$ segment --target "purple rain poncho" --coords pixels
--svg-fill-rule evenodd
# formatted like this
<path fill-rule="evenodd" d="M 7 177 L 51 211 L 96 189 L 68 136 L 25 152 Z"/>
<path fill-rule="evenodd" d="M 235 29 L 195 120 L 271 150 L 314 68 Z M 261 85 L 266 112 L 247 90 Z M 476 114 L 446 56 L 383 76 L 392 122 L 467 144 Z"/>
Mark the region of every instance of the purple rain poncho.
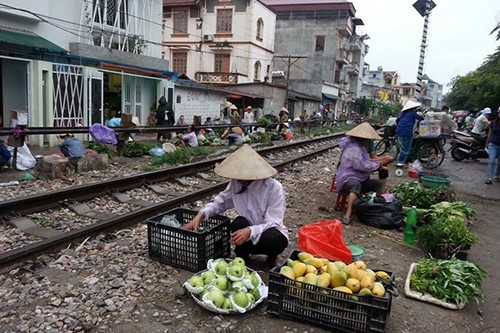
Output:
<path fill-rule="evenodd" d="M 372 172 L 378 170 L 380 166 L 379 162 L 371 161 L 366 148 L 354 139 L 349 137 L 347 137 L 342 139 L 339 145 L 341 149 L 343 149 L 340 162 L 336 176 L 336 180 L 337 188 L 341 190 L 347 181 L 356 181 L 363 182 L 369 179 Z"/>
<path fill-rule="evenodd" d="M 89 132 L 96 142 L 100 144 L 111 144 L 115 145 L 118 143 L 117 140 L 116 135 L 114 130 L 98 123 L 95 123 L 90 127 Z"/>

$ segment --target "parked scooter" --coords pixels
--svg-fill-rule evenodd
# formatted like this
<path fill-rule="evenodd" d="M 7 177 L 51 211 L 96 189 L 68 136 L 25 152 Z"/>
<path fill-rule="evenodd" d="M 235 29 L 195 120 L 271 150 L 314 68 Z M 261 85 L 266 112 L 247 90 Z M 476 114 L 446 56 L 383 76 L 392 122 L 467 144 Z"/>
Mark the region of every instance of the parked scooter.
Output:
<path fill-rule="evenodd" d="M 485 140 L 480 140 L 473 136 L 467 133 L 459 131 L 454 131 L 452 135 L 451 148 L 450 146 L 451 156 L 457 161 L 461 161 L 465 159 L 469 159 L 476 160 L 479 158 L 488 158 L 488 154 L 485 148 Z"/>

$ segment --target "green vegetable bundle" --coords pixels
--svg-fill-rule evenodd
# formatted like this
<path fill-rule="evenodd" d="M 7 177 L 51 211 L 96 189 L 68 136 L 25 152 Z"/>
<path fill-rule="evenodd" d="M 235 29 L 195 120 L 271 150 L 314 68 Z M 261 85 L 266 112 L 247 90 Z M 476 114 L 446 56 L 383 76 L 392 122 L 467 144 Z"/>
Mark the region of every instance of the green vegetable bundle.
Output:
<path fill-rule="evenodd" d="M 486 272 L 479 267 L 472 263 L 453 258 L 449 260 L 429 259 L 422 259 L 415 268 L 410 278 L 410 288 L 418 292 L 427 293 L 443 301 L 457 304 L 459 306 L 463 306 L 472 298 L 476 299 L 484 297 L 481 290 L 482 279 L 486 276 Z"/>
<path fill-rule="evenodd" d="M 452 188 L 448 187 L 426 188 L 421 187 L 419 183 L 415 181 L 410 181 L 412 182 L 401 183 L 392 190 L 392 193 L 402 202 L 403 206 L 414 206 L 418 208 L 428 209 L 435 204 L 443 201 L 452 202 L 456 201 L 456 195 Z"/>

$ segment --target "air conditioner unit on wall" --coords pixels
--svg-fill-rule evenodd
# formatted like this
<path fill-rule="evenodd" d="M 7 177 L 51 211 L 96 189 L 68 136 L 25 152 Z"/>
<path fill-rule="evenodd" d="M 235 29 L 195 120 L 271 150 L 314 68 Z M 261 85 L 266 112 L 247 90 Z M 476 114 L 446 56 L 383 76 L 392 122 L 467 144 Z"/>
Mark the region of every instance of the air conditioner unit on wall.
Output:
<path fill-rule="evenodd" d="M 213 35 L 209 34 L 205 34 L 204 36 L 203 34 L 203 40 L 206 41 L 213 41 Z"/>

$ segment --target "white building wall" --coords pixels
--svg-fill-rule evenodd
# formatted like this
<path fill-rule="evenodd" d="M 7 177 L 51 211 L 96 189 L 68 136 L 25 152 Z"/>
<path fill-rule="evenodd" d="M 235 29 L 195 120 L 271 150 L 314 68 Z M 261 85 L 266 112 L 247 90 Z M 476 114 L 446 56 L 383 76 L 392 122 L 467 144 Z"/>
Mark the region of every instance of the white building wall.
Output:
<path fill-rule="evenodd" d="M 78 42 L 92 45 L 92 40 L 88 33 L 93 22 L 89 14 L 85 14 L 92 9 L 92 0 L 6 0 L 1 2 L 16 9 L 0 8 L 1 25 L 30 31 L 69 51 L 69 43 Z M 129 0 L 130 27 L 127 33 L 142 35 L 148 41 L 146 50 L 144 54 L 155 57 L 160 58 L 161 54 L 162 28 L 161 24 L 162 0 Z M 44 22 L 33 14 L 40 14 L 43 18 L 51 23 Z"/>
<path fill-rule="evenodd" d="M 176 123 L 180 116 L 180 115 L 184 115 L 187 123 L 192 125 L 194 116 L 202 116 L 202 125 L 206 117 L 212 117 L 212 119 L 219 116 L 223 104 L 226 100 L 226 94 L 222 92 L 220 93 L 209 91 L 205 91 L 197 89 L 189 89 L 184 87 L 176 86 L 175 90 L 174 103 L 175 118 Z"/>

